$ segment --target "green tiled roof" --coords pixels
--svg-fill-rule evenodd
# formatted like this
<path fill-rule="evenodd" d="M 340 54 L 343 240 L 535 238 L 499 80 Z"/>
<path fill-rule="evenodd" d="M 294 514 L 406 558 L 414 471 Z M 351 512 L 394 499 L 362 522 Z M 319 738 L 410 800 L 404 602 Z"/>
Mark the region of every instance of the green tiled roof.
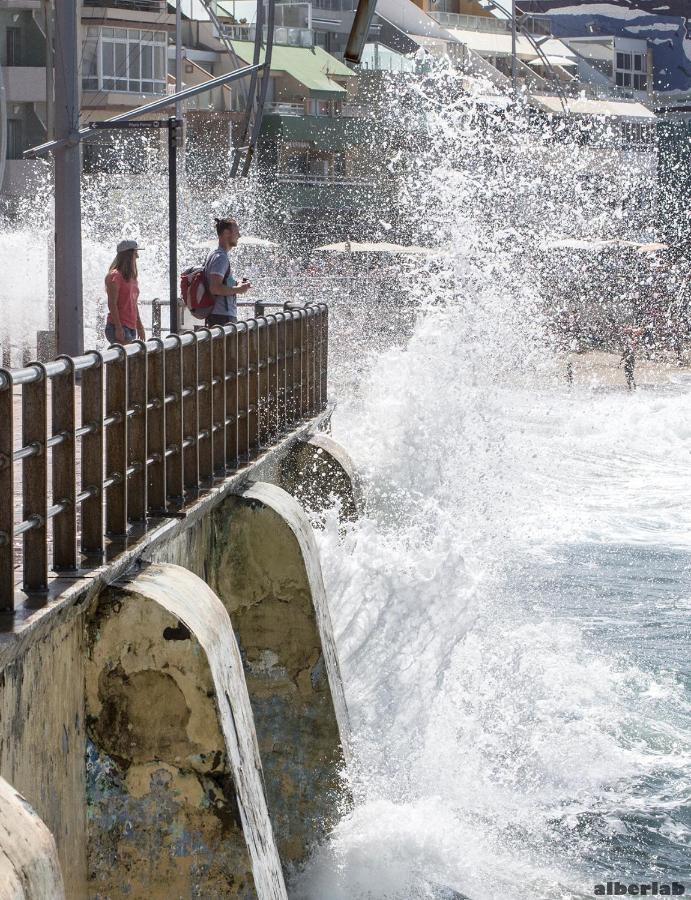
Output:
<path fill-rule="evenodd" d="M 271 72 L 284 72 L 307 88 L 311 98 L 320 99 L 342 98 L 346 94 L 346 90 L 329 76 L 355 77 L 353 71 L 319 47 L 310 48 L 276 45 L 272 49 Z M 252 63 L 254 47 L 252 42 L 233 41 L 232 45 L 238 56 L 247 63 Z M 261 59 L 265 58 L 262 52 Z"/>

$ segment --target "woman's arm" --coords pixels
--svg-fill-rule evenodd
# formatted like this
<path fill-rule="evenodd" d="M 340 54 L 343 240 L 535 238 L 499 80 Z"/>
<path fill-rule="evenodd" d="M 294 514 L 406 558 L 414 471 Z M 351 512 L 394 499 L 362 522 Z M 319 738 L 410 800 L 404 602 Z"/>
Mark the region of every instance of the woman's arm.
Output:
<path fill-rule="evenodd" d="M 111 315 L 115 330 L 115 337 L 117 342 L 124 343 L 125 339 L 124 332 L 120 318 L 117 300 L 119 291 L 118 285 L 113 278 L 106 280 L 109 315 Z"/>

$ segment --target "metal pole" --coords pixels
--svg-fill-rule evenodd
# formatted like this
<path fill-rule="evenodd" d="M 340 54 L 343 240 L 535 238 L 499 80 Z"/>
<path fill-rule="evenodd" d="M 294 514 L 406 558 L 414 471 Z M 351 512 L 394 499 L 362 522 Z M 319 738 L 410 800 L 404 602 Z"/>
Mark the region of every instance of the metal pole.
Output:
<path fill-rule="evenodd" d="M 81 160 L 79 136 L 79 114 L 80 106 L 78 41 L 81 0 L 74 2 L 60 2 L 55 5 L 55 127 L 57 139 L 66 141 L 55 150 L 55 280 L 57 353 L 78 356 L 84 353 L 82 279 L 81 217 L 80 188 Z"/>
<path fill-rule="evenodd" d="M 512 58 L 511 69 L 512 89 L 515 95 L 517 87 L 517 19 L 516 0 L 513 0 L 512 7 L 512 14 L 511 18 L 512 24 Z"/>
<path fill-rule="evenodd" d="M 54 104 L 54 37 L 52 5 L 51 0 L 42 0 L 44 17 L 46 46 L 46 125 L 47 139 L 52 140 L 55 135 Z"/>
<path fill-rule="evenodd" d="M 169 277 L 170 329 L 171 333 L 178 333 L 179 329 L 178 310 L 177 268 L 177 139 L 179 120 L 172 116 L 168 122 L 169 203 Z"/>
<path fill-rule="evenodd" d="M 182 89 L 182 0 L 177 0 L 176 7 L 176 48 L 175 73 L 176 93 Z M 182 101 L 178 100 L 175 107 L 177 119 L 182 120 L 183 114 L 183 108 Z"/>

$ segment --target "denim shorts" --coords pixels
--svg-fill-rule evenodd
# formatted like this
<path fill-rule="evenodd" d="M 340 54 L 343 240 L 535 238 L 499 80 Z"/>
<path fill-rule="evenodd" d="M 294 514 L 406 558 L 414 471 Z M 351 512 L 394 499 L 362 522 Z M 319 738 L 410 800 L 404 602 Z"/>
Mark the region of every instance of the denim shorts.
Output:
<path fill-rule="evenodd" d="M 115 334 L 115 325 L 111 323 L 107 323 L 105 330 L 105 336 L 110 344 L 116 343 Z M 136 330 L 123 325 L 123 330 L 125 339 L 125 343 L 131 342 L 137 339 L 137 332 Z"/>
<path fill-rule="evenodd" d="M 207 327 L 218 326 L 222 326 L 237 323 L 237 316 L 226 315 L 212 314 L 206 318 L 205 324 Z"/>

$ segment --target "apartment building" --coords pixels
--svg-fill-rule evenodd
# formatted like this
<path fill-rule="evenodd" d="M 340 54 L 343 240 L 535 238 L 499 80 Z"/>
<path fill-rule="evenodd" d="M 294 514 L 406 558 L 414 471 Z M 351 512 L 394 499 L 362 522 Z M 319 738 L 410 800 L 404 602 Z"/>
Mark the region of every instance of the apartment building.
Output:
<path fill-rule="evenodd" d="M 0 0 L 0 61 L 5 92 L 7 119 L 7 147 L 3 193 L 17 195 L 40 173 L 42 164 L 22 159 L 22 152 L 27 147 L 40 142 L 45 138 L 47 123 L 45 51 L 46 30 L 45 5 L 38 0 Z"/>

